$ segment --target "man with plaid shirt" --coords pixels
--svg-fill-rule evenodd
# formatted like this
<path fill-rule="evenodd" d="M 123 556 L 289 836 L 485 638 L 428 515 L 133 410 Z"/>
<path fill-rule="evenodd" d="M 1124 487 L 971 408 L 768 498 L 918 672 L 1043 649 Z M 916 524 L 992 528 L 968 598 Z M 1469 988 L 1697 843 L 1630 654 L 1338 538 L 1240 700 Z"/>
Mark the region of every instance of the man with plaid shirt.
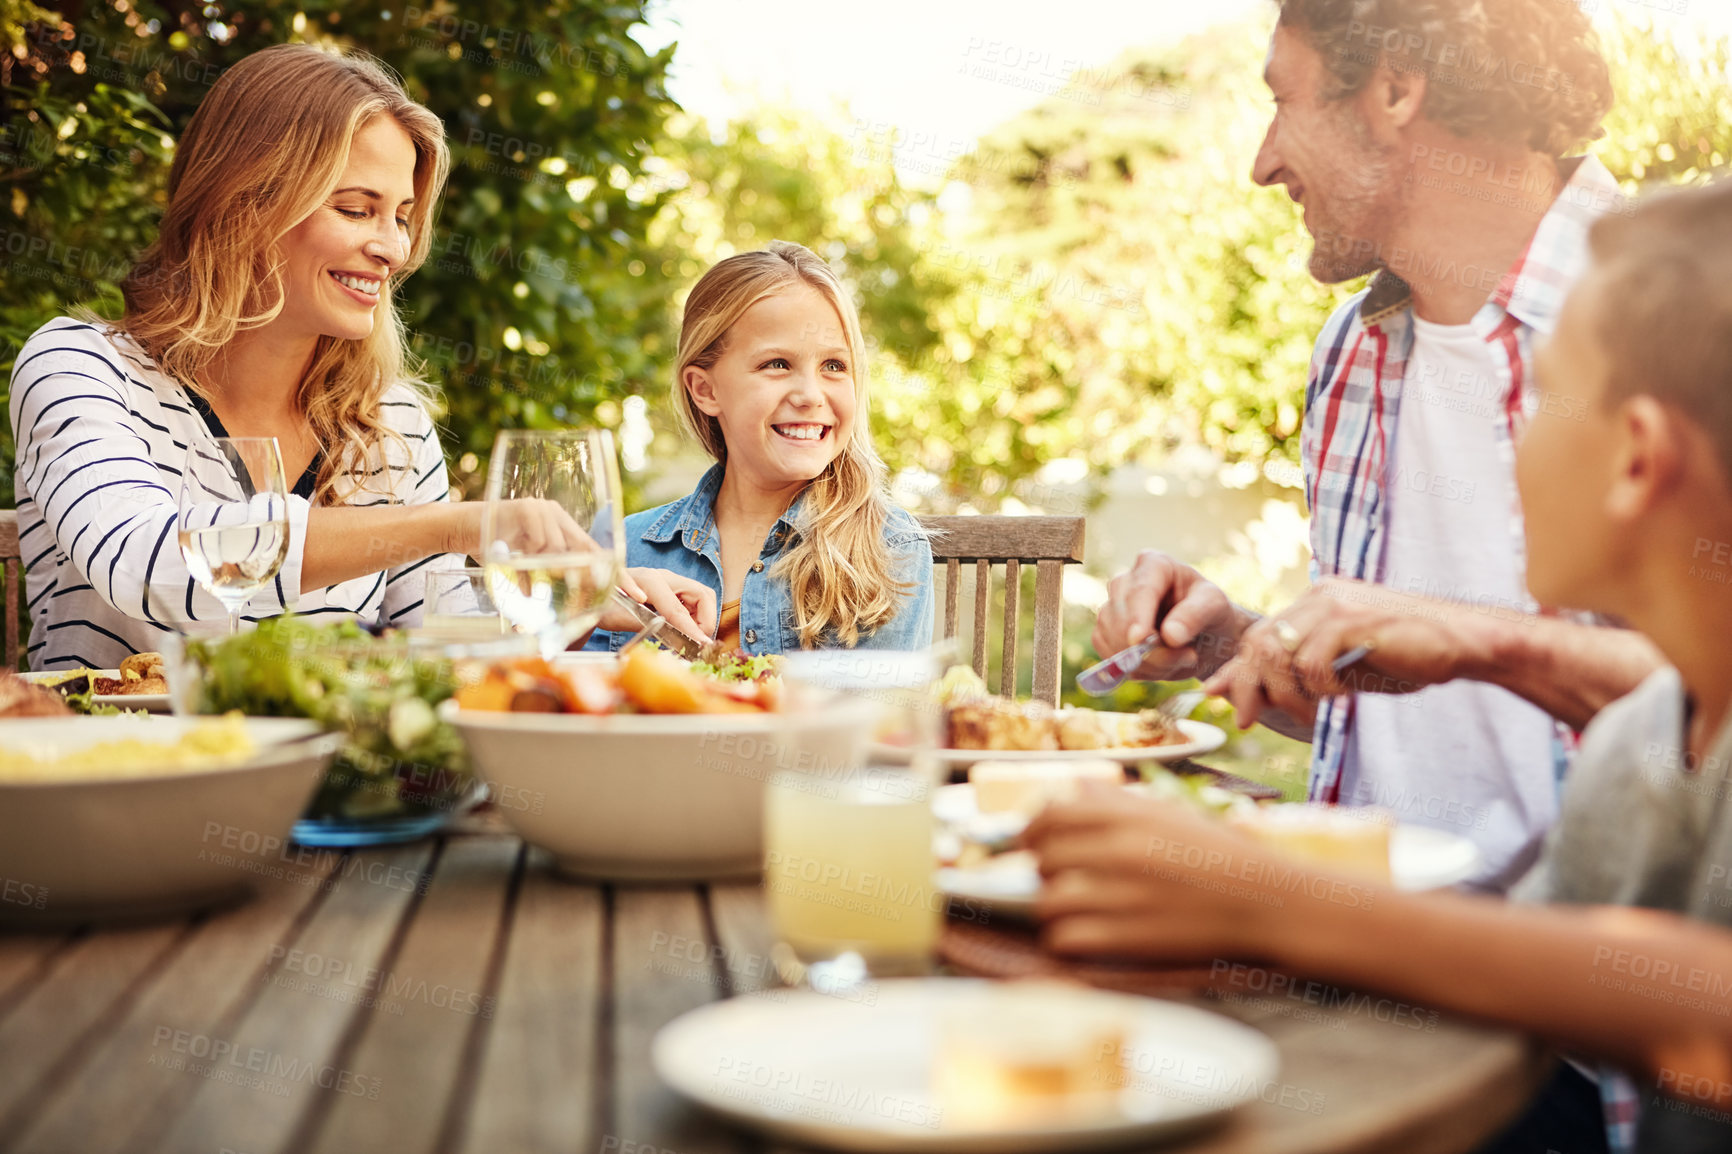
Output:
<path fill-rule="evenodd" d="M 1286 186 L 1315 242 L 1309 271 L 1326 284 L 1373 276 L 1325 325 L 1310 366 L 1302 440 L 1315 584 L 1298 602 L 1267 620 L 1237 607 L 1193 569 L 1152 550 L 1112 583 L 1092 640 L 1105 656 L 1159 631 L 1162 643 L 1139 672 L 1152 680 L 1198 675 L 1233 701 L 1243 725 L 1257 719 L 1312 742 L 1312 799 L 1384 807 L 1402 819 L 1472 837 L 1483 855 L 1476 887 L 1502 892 L 1533 863 L 1557 814 L 1557 791 L 1577 729 L 1661 664 L 1647 639 L 1539 607 L 1526 592 L 1521 511 L 1513 476 L 1515 446 L 1541 401 L 1531 372 L 1535 341 L 1551 332 L 1566 292 L 1587 267 L 1587 229 L 1603 213 L 1630 211 L 1597 158 L 1565 155 L 1595 137 L 1613 94 L 1586 15 L 1569 0 L 1277 0 L 1282 10 L 1265 73 L 1276 111 L 1252 172 L 1259 184 Z M 1606 1102 L 1614 1146 L 1629 1136 L 1630 1106 L 1616 1093 Z"/>

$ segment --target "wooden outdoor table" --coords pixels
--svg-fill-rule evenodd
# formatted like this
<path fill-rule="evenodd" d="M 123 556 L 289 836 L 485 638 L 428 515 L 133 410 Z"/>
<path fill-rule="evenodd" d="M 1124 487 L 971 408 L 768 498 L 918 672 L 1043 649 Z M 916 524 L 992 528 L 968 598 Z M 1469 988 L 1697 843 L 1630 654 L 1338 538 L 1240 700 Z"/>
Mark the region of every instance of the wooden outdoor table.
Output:
<path fill-rule="evenodd" d="M 680 1102 L 652 1073 L 648 1050 L 656 1029 L 690 1008 L 773 983 L 765 957 L 770 938 L 761 888 L 753 884 L 641 887 L 574 884 L 550 874 L 544 858 L 483 815 L 448 836 L 399 848 L 287 856 L 254 900 L 226 911 L 167 924 L 86 932 L 0 934 L 0 1151 L 81 1154 L 145 1151 L 224 1153 L 696 1154 L 764 1149 L 764 1144 Z M 1282 1051 L 1281 1081 L 1224 1127 L 1173 1149 L 1188 1152 L 1467 1152 L 1514 1114 L 1547 1075 L 1549 1059 L 1521 1036 L 1443 1019 L 1431 1031 L 1389 1021 L 1371 1008 L 1334 1009 L 1280 999 L 1208 1003 L 1267 1031 Z"/>

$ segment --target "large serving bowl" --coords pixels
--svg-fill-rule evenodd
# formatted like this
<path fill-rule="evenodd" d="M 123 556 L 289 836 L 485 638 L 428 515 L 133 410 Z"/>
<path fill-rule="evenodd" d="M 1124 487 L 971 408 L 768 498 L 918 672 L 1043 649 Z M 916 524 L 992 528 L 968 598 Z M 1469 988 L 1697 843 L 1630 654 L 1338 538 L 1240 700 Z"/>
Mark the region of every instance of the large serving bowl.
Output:
<path fill-rule="evenodd" d="M 876 714 L 868 704 L 844 704 L 809 713 L 710 715 L 606 715 L 485 712 L 465 709 L 449 700 L 440 709 L 468 742 L 476 772 L 488 784 L 503 818 L 527 841 L 551 851 L 557 870 L 577 877 L 614 880 L 690 880 L 755 876 L 762 870 L 764 789 L 769 778 L 781 770 L 841 776 L 860 763 Z"/>
<path fill-rule="evenodd" d="M 342 739 L 308 720 L 260 718 L 244 722 L 258 752 L 231 767 L 23 782 L 0 780 L 0 924 L 47 925 L 151 918 L 229 902 L 247 894 L 259 878 L 278 870 L 291 825 L 305 807 Z M 50 753 L 71 751 L 98 743 L 133 739 L 169 745 L 206 718 L 118 716 L 13 720 L 0 727 L 0 746 Z"/>

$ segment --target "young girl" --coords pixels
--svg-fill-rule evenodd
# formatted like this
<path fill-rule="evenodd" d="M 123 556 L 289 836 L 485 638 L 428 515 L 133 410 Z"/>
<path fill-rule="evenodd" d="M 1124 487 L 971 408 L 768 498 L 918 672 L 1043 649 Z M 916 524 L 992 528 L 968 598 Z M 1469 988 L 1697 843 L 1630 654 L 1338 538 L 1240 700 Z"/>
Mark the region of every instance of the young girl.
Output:
<path fill-rule="evenodd" d="M 719 261 L 694 287 L 685 305 L 672 395 L 687 427 L 716 462 L 688 497 L 625 519 L 629 564 L 661 568 L 695 579 L 715 591 L 720 607 L 717 641 L 753 654 L 822 647 L 925 648 L 932 640 L 932 558 L 925 535 L 915 518 L 890 503 L 883 466 L 870 441 L 863 337 L 854 305 L 834 272 L 809 249 L 781 241 Z M 630 633 L 598 632 L 588 643 L 592 649 L 617 648 Z"/>
<path fill-rule="evenodd" d="M 178 140 L 160 234 L 123 283 L 125 315 L 116 323 L 63 316 L 41 327 L 20 351 L 12 375 L 10 413 L 17 436 L 16 498 L 33 624 L 28 656 L 32 668 L 113 667 L 184 621 L 223 617 L 224 610 L 196 585 L 176 545 L 177 495 L 184 469 L 218 459 L 211 440 L 224 436 L 275 437 L 292 487 L 289 549 L 278 576 L 244 608 L 247 621 L 284 612 L 353 615 L 383 624 L 419 624 L 428 562 L 478 550 L 482 503 L 450 503 L 445 466 L 422 386 L 406 366 L 395 292 L 429 252 L 434 210 L 449 167 L 442 123 L 372 60 L 288 44 L 253 53 L 223 73 Z M 713 619 L 697 583 L 647 571 L 626 576 L 621 585 L 681 627 L 701 629 Z M 582 533 L 539 502 L 513 502 L 506 513 L 505 534 Z"/>

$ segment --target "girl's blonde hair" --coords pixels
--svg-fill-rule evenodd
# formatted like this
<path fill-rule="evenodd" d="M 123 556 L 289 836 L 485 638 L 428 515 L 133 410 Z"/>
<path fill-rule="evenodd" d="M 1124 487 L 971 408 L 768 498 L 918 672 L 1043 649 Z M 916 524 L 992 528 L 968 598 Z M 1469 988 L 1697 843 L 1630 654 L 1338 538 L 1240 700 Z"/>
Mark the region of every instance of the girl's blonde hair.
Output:
<path fill-rule="evenodd" d="M 789 582 L 801 647 L 813 648 L 827 635 L 849 646 L 889 621 L 899 609 L 899 596 L 910 587 L 893 576 L 894 557 L 883 535 L 891 511 L 885 467 L 870 438 L 865 345 L 856 310 L 846 289 L 828 265 L 805 246 L 774 240 L 766 249 L 738 254 L 716 263 L 695 285 L 685 303 L 673 389 L 675 404 L 685 424 L 708 453 L 726 467 L 727 447 L 719 420 L 699 409 L 683 381 L 688 365 L 710 370 L 724 353 L 730 328 L 755 304 L 797 284 L 810 285 L 826 298 L 841 320 L 849 350 L 856 405 L 852 431 L 840 454 L 806 489 L 796 528 L 798 536 L 772 571 Z"/>
<path fill-rule="evenodd" d="M 395 384 L 405 384 L 429 401 L 431 390 L 406 367 L 403 330 L 392 296 L 397 285 L 420 265 L 430 250 L 433 214 L 450 166 L 441 120 L 411 99 L 383 65 L 364 55 L 339 55 L 307 45 L 279 45 L 251 54 L 227 70 L 207 94 L 179 139 L 168 183 L 169 202 L 157 237 L 121 284 L 126 310 L 119 325 L 168 373 L 201 397 L 200 374 L 238 333 L 265 325 L 283 310 L 285 295 L 280 239 L 315 211 L 337 186 L 357 132 L 382 115 L 402 126 L 415 146 L 414 202 L 409 211 L 410 256 L 381 287 L 378 319 L 370 335 L 360 341 L 321 336 L 299 391 L 299 404 L 324 451 L 315 498 L 325 504 L 346 499 L 368 485 L 369 463 L 388 438 L 407 448 L 381 415 L 382 396 Z"/>

